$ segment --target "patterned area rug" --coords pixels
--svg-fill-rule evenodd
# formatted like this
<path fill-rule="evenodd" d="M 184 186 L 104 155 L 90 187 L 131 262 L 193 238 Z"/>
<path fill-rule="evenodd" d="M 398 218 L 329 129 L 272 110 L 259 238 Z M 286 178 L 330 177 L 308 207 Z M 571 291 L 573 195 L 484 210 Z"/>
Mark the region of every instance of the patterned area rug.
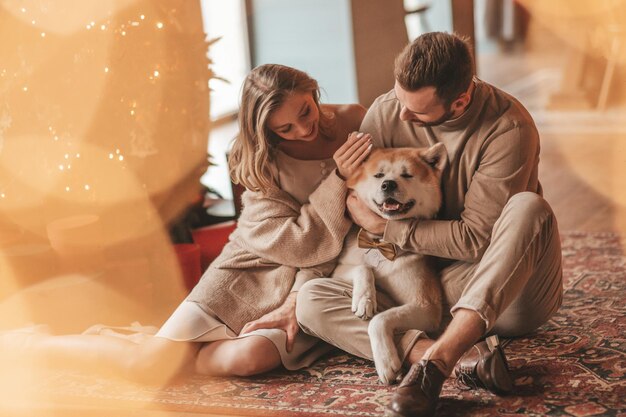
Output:
<path fill-rule="evenodd" d="M 556 316 L 533 335 L 513 340 L 506 349 L 515 378 L 516 394 L 499 398 L 485 391 L 458 391 L 450 379 L 444 386 L 438 416 L 626 416 L 626 318 L 625 314 L 626 268 L 623 241 L 619 236 L 611 234 L 568 233 L 563 236 L 563 252 L 566 293 L 563 306 Z M 58 373 L 37 385 L 66 404 L 143 409 L 170 410 L 174 416 L 182 412 L 245 416 L 381 416 L 394 388 L 379 384 L 372 363 L 335 352 L 309 369 L 293 373 L 277 372 L 249 379 L 217 379 L 194 377 L 176 383 L 166 388 L 154 389 L 103 379 L 94 380 L 83 375 L 72 373 Z M 120 410 L 109 415 L 121 415 Z"/>

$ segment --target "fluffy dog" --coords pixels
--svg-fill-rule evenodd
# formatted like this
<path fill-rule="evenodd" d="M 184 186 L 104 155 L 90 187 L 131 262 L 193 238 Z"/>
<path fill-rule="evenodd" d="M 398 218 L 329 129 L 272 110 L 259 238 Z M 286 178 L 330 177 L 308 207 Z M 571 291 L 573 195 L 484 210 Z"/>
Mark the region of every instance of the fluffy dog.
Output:
<path fill-rule="evenodd" d="M 388 384 L 395 381 L 403 363 L 394 344 L 394 332 L 414 329 L 433 331 L 439 328 L 442 309 L 440 284 L 438 278 L 428 265 L 428 259 L 421 255 L 403 251 L 356 227 L 348 235 L 332 277 L 349 280 L 353 283 L 352 311 L 359 317 L 365 320 L 372 318 L 368 328 L 376 369 L 381 381 Z M 441 143 L 426 149 L 402 148 L 373 150 L 369 157 L 347 181 L 347 185 L 372 210 L 384 218 L 393 220 L 409 218 L 432 219 L 440 209 L 442 198 L 440 187 L 441 174 L 447 162 L 447 151 Z M 376 287 L 388 294 L 398 306 L 377 314 Z"/>

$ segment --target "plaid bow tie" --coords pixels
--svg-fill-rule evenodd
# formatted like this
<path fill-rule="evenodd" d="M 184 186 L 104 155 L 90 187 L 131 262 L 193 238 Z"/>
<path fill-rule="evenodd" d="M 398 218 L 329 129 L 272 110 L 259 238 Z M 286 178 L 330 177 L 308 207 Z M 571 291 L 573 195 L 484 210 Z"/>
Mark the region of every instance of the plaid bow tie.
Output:
<path fill-rule="evenodd" d="M 393 243 L 382 241 L 378 238 L 372 238 L 361 228 L 358 233 L 358 247 L 363 248 L 373 248 L 378 249 L 383 256 L 389 260 L 393 261 L 397 257 L 396 248 Z"/>

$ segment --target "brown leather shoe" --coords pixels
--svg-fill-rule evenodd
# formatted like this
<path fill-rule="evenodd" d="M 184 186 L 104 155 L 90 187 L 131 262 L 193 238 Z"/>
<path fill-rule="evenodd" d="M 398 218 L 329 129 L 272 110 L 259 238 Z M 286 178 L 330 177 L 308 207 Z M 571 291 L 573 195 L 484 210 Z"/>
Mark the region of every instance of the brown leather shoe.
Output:
<path fill-rule="evenodd" d="M 385 416 L 390 417 L 420 417 L 433 416 L 435 411 L 436 407 L 443 384 L 447 377 L 442 372 L 432 361 L 422 360 L 412 366 L 394 393 L 390 403 L 386 408 L 385 412 Z"/>
<path fill-rule="evenodd" d="M 501 395 L 511 392 L 513 388 L 513 384 L 505 354 L 496 334 L 476 344 L 460 358 L 455 367 L 455 372 L 457 376 L 456 383 L 458 388 L 467 390 L 471 389 L 484 388 L 496 394 Z"/>

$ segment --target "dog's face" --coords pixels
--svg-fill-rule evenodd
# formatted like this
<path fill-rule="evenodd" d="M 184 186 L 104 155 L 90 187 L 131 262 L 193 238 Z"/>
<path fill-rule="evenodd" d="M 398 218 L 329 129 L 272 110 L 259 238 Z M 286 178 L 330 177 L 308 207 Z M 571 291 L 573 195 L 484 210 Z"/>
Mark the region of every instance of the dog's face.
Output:
<path fill-rule="evenodd" d="M 441 143 L 429 148 L 420 149 L 412 148 L 400 148 L 374 149 L 367 159 L 347 181 L 348 188 L 354 190 L 359 198 L 374 212 L 387 219 L 422 218 L 431 218 L 435 216 L 440 208 L 442 199 L 440 187 L 441 174 L 447 162 L 447 153 L 445 148 Z"/>

